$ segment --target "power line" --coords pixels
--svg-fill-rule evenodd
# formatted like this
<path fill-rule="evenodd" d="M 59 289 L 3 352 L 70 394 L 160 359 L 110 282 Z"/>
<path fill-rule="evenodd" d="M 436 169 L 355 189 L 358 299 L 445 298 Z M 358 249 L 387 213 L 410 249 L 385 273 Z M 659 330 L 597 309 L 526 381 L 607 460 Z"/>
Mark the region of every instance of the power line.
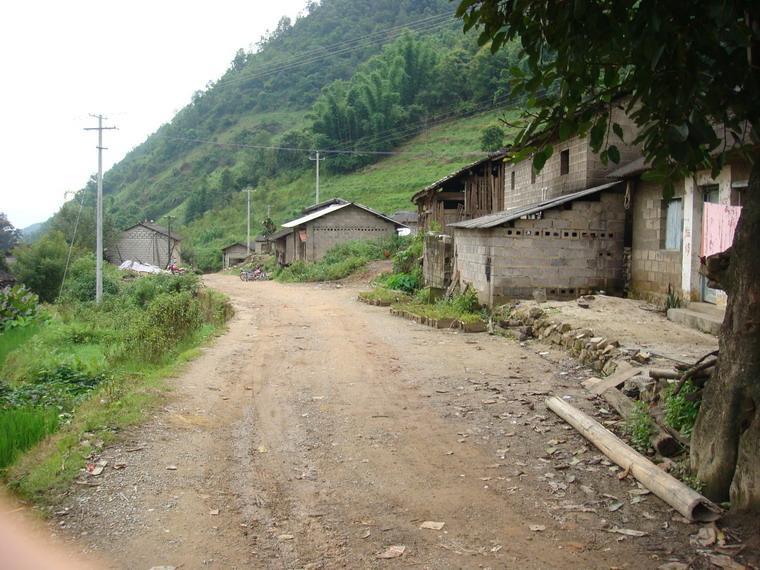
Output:
<path fill-rule="evenodd" d="M 82 189 L 81 194 L 80 204 L 76 219 L 70 244 L 69 245 L 67 256 L 59 292 L 58 298 L 61 297 L 64 287 L 73 247 L 75 241 L 79 223 L 84 204 L 86 191 Z"/>
<path fill-rule="evenodd" d="M 300 54 L 275 65 L 256 70 L 248 74 L 243 74 L 224 80 L 220 80 L 212 85 L 212 87 L 222 86 L 266 77 L 304 65 L 315 63 L 325 58 L 345 54 L 371 45 L 383 39 L 382 35 L 406 30 L 423 33 L 430 32 L 446 27 L 455 21 L 450 15 L 441 15 L 433 18 L 441 18 L 436 22 L 427 22 L 420 20 L 424 25 L 412 23 L 382 30 L 366 36 L 345 42 L 341 42 Z M 358 42 L 351 45 L 340 46 L 348 42 Z"/>

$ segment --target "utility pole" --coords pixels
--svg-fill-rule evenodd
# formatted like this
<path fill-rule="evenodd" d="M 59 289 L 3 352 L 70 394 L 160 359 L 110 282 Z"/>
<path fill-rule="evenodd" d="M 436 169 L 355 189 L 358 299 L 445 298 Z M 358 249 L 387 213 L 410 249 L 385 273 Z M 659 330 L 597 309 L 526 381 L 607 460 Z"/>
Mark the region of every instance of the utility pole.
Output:
<path fill-rule="evenodd" d="M 315 204 L 319 204 L 320 200 L 320 161 L 326 160 L 324 158 L 320 158 L 320 151 L 316 150 L 315 153 L 315 157 L 308 157 L 312 161 L 316 161 L 316 197 Z"/>
<path fill-rule="evenodd" d="M 250 225 L 251 217 L 250 219 L 251 201 L 251 189 L 249 185 L 247 188 L 247 256 L 250 256 Z"/>
<path fill-rule="evenodd" d="M 102 165 L 102 151 L 105 150 L 102 140 L 103 130 L 115 130 L 117 127 L 103 127 L 103 121 L 105 118 L 102 114 L 94 115 L 89 115 L 98 119 L 98 127 L 88 128 L 83 129 L 87 131 L 98 130 L 98 165 L 97 188 L 96 217 L 96 303 L 99 304 L 102 300 L 102 273 L 103 241 L 102 230 L 103 222 L 102 199 L 102 182 L 103 178 Z"/>
<path fill-rule="evenodd" d="M 172 253 L 173 249 L 172 244 L 171 230 L 172 222 L 175 218 L 175 216 L 169 215 L 164 216 L 168 222 L 168 232 L 167 255 L 167 266 L 171 265 Z"/>

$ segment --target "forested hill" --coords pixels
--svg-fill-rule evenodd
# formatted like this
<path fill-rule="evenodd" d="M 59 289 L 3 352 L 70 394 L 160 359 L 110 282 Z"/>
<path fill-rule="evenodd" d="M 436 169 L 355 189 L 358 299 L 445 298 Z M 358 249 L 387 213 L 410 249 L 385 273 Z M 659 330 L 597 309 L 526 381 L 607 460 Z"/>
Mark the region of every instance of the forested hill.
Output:
<path fill-rule="evenodd" d="M 349 193 L 372 207 L 410 208 L 401 186 L 360 189 L 362 168 L 382 169 L 384 152 L 392 151 L 405 143 L 414 145 L 415 136 L 450 121 L 509 106 L 509 92 L 502 78 L 505 69 L 516 63 L 515 49 L 502 49 L 497 57 L 478 47 L 472 34 L 464 35 L 453 16 L 454 4 L 446 0 L 324 0 L 310 4 L 294 23 L 284 17 L 276 29 L 260 41 L 253 54 L 240 50 L 223 76 L 193 96 L 191 103 L 105 174 L 106 215 L 113 229 L 145 219 L 159 220 L 168 214 L 174 215 L 187 238 L 184 249 L 201 268 L 212 269 L 219 262 L 219 245 L 242 238 L 245 215 L 237 210 L 243 188 L 253 187 L 256 228 L 261 228 L 263 206 L 269 203 L 274 221 L 281 222 L 314 199 L 307 180 L 313 168 L 308 149 L 332 150 L 323 166 L 327 178 L 351 174 L 354 186 Z M 442 152 L 428 172 L 435 178 L 458 164 L 472 160 L 472 153 L 480 151 L 479 134 L 487 123 L 472 121 L 465 123 L 479 132 L 452 132 L 454 140 L 427 151 Z M 53 221 L 61 230 L 76 206 L 72 200 Z"/>

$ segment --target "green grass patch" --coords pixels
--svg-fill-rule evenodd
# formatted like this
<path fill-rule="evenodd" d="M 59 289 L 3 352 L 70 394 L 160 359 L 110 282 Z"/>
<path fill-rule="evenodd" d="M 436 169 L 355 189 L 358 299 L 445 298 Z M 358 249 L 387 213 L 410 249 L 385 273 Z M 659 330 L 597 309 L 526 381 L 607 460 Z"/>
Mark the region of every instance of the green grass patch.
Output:
<path fill-rule="evenodd" d="M 39 332 L 42 326 L 40 323 L 34 323 L 23 327 L 13 328 L 0 333 L 0 368 L 2 368 L 7 356 L 26 342 Z"/>
<path fill-rule="evenodd" d="M 360 292 L 358 296 L 363 300 L 369 303 L 385 306 L 409 302 L 413 299 L 408 295 L 400 291 L 393 290 L 379 286 L 371 290 Z"/>
<path fill-rule="evenodd" d="M 624 431 L 630 438 L 634 448 L 643 453 L 650 447 L 650 440 L 656 429 L 654 422 L 649 414 L 645 403 L 636 401 L 634 411 L 626 418 L 625 423 Z"/>
<path fill-rule="evenodd" d="M 58 415 L 57 410 L 48 408 L 17 408 L 13 409 L 0 410 L 0 470 L 10 466 L 20 454 L 30 448 L 43 438 L 56 430 L 58 423 Z"/>

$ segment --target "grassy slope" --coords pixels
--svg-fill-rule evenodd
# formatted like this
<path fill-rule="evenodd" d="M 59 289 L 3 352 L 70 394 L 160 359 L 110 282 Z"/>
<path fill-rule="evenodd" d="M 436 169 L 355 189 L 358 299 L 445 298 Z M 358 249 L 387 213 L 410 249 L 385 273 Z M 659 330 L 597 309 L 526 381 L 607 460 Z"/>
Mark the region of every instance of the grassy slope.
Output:
<path fill-rule="evenodd" d="M 397 149 L 401 154 L 386 158 L 353 173 L 341 175 L 321 173 L 320 200 L 338 197 L 358 202 L 385 213 L 392 213 L 398 210 L 414 210 L 410 197 L 420 189 L 482 156 L 480 149 L 480 136 L 486 127 L 496 124 L 504 112 L 494 112 L 473 117 L 451 121 L 435 127 L 409 141 Z M 266 213 L 267 205 L 271 207 L 272 218 L 278 224 L 297 216 L 302 208 L 314 202 L 314 172 L 310 171 L 299 175 L 294 179 L 271 182 L 255 189 L 252 195 L 252 232 L 255 236 L 261 229 L 261 222 Z M 181 229 L 191 246 L 218 249 L 235 241 L 244 241 L 246 233 L 246 198 L 241 192 L 227 207 L 209 212 L 202 218 Z"/>

